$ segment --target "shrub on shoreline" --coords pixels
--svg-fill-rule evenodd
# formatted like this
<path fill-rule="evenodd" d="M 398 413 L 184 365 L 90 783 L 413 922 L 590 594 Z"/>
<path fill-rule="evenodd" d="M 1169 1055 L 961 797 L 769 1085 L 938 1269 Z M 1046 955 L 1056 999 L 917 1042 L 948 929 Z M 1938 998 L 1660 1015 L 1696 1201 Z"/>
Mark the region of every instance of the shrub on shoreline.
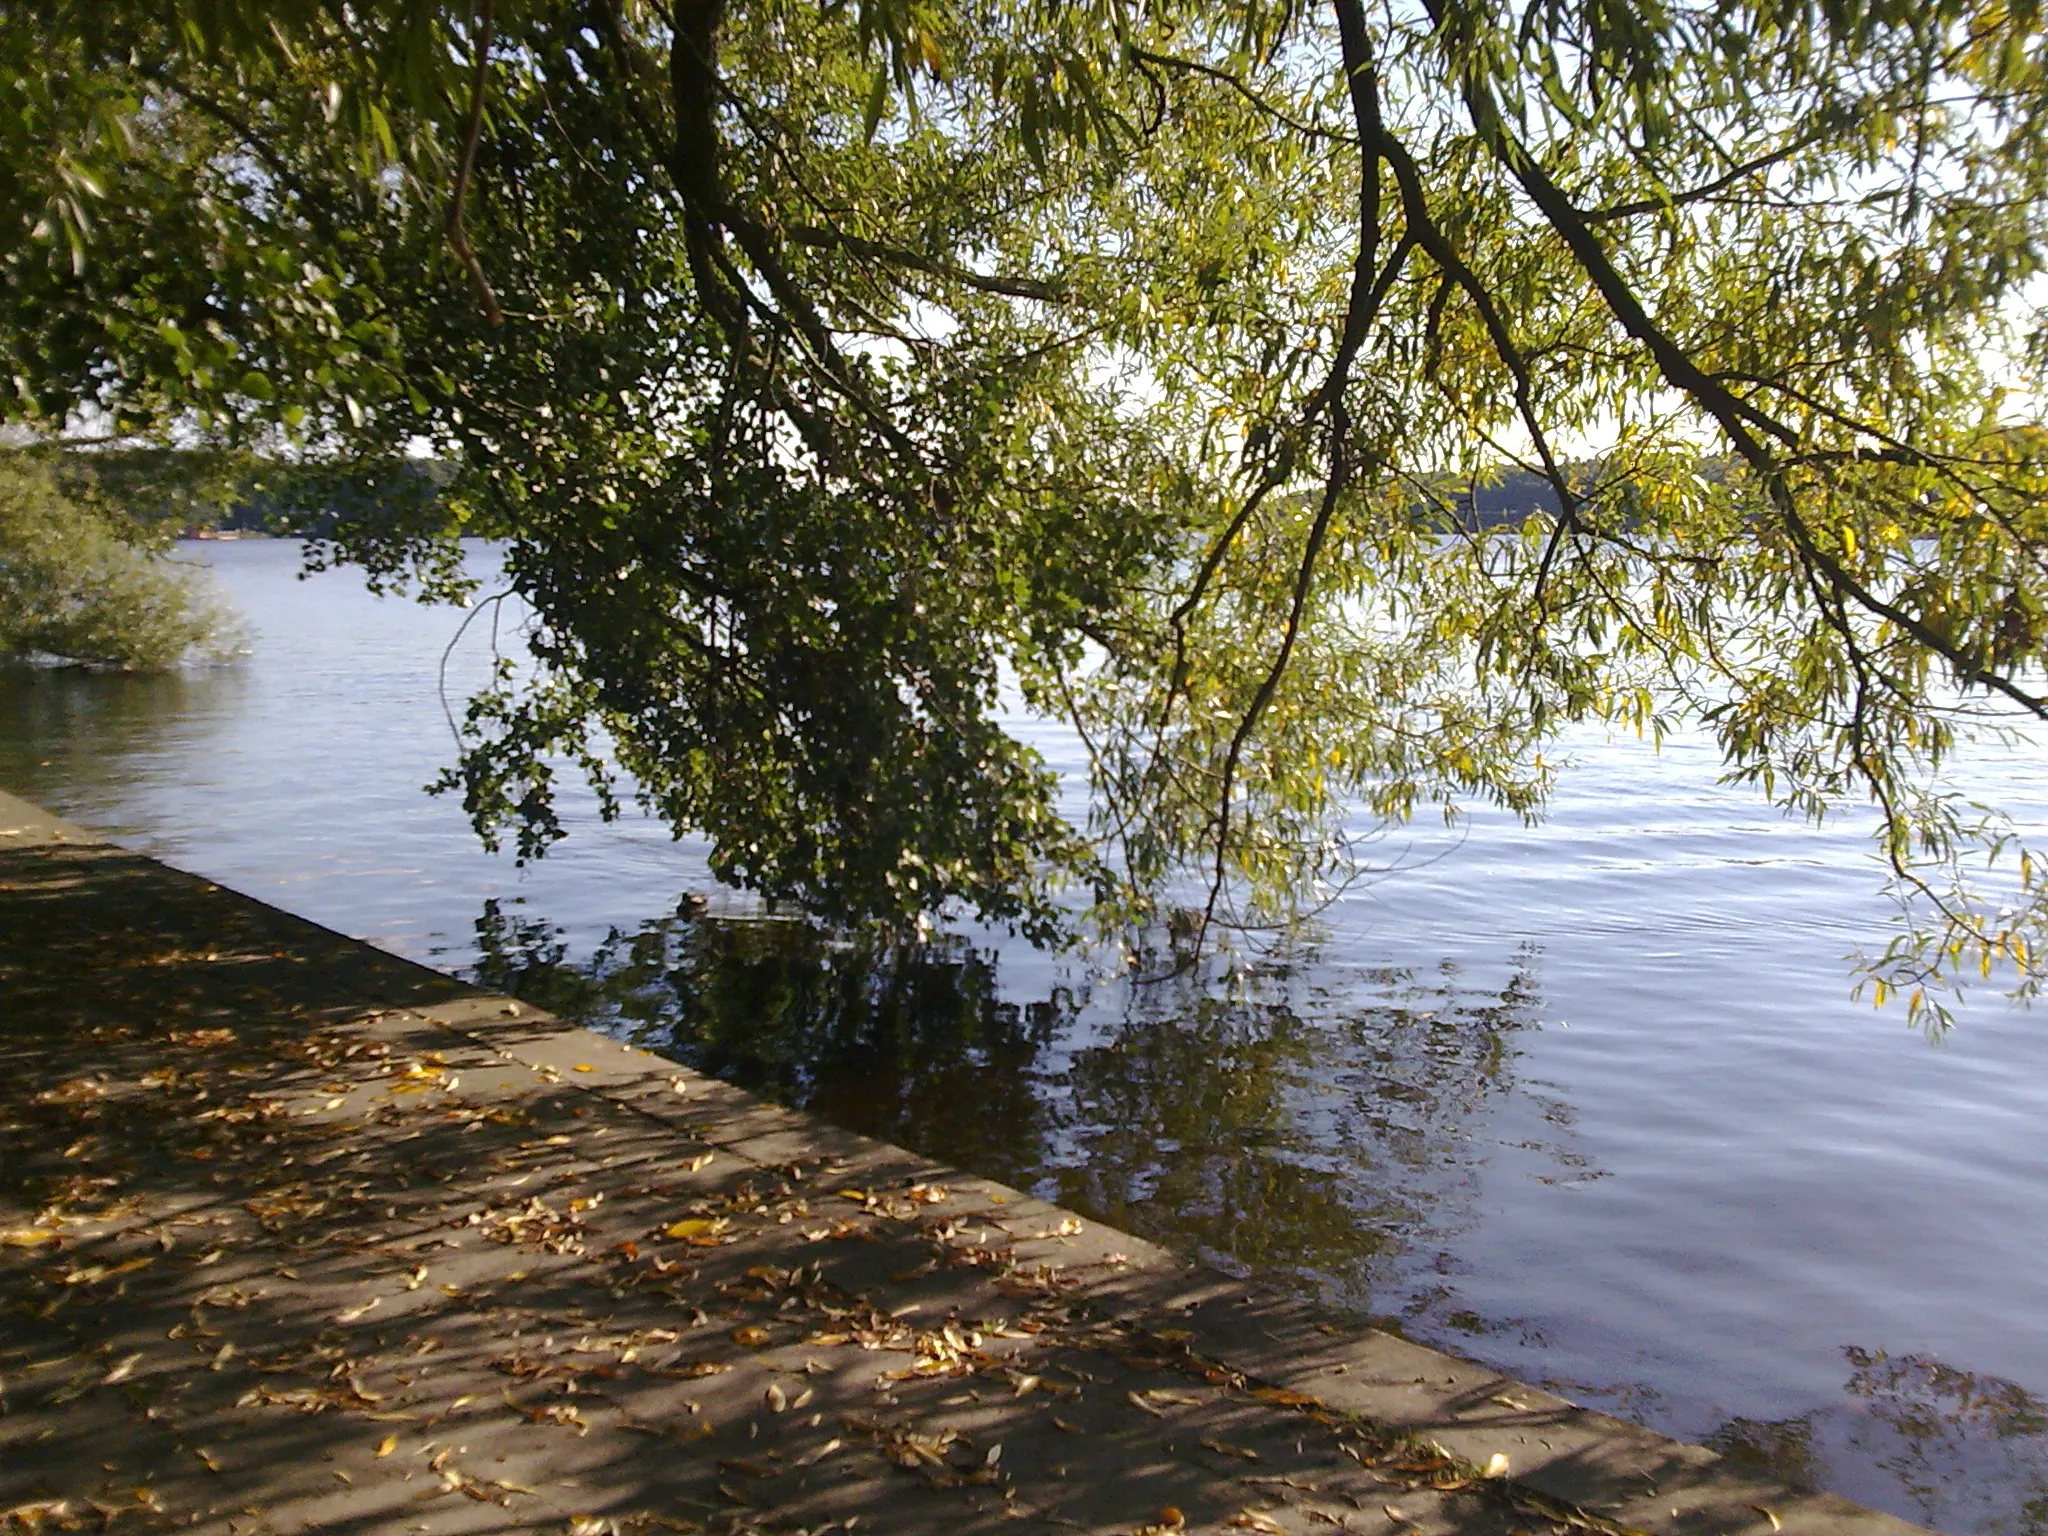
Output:
<path fill-rule="evenodd" d="M 48 464 L 17 454 L 0 460 L 0 656 L 127 670 L 159 670 L 191 660 L 221 660 L 234 653 L 240 637 L 236 618 L 200 568 L 170 560 L 161 543 L 139 525 L 67 488 Z"/>

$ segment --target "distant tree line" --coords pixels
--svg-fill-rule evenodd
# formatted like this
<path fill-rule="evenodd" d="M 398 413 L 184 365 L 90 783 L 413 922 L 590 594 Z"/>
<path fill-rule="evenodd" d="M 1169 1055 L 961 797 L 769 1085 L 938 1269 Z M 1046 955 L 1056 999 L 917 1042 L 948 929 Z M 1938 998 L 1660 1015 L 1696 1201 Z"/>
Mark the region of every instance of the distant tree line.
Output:
<path fill-rule="evenodd" d="M 328 539 L 343 523 L 356 524 L 366 517 L 431 519 L 446 515 L 441 494 L 456 476 L 454 466 L 438 460 L 413 459 L 341 466 L 258 461 L 243 465 L 228 496 L 206 517 L 186 524 L 186 535 L 217 531 Z"/>

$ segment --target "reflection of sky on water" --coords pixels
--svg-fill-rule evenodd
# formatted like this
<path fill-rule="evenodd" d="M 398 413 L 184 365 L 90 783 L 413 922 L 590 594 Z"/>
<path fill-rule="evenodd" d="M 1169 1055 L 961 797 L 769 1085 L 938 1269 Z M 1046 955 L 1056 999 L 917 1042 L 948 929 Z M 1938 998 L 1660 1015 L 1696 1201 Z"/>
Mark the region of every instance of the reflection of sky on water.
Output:
<path fill-rule="evenodd" d="M 1850 1001 L 1844 953 L 1884 935 L 1874 869 L 1855 826 L 1781 823 L 1745 791 L 1720 788 L 1705 744 L 1579 740 L 1552 819 L 1533 831 L 1485 812 L 1457 831 L 1418 825 L 1382 845 L 1408 865 L 1328 912 L 1317 946 L 1221 985 L 1140 985 L 972 932 L 907 958 L 830 945 L 714 892 L 703 921 L 666 923 L 681 891 L 709 888 L 700 850 L 641 820 L 597 828 L 580 809 L 570 843 L 526 872 L 477 851 L 455 804 L 418 794 L 451 753 L 434 673 L 459 615 L 369 598 L 347 575 L 295 583 L 289 546 L 246 543 L 209 550 L 250 619 L 258 651 L 244 667 L 158 680 L 0 674 L 0 783 L 181 864 L 402 952 L 455 967 L 485 962 L 572 1013 L 613 1008 L 621 975 L 665 1002 L 652 1018 L 718 1071 L 1236 1266 L 1253 1268 L 1592 1402 L 1738 1453 L 1752 1446 L 1840 1491 L 1954 1532 L 2048 1533 L 2047 1332 L 2040 1330 L 2040 1233 L 2048 1230 L 2048 1037 L 2039 1018 L 1973 1002 L 1943 1048 Z M 2041 754 L 2006 753 L 1964 768 L 2036 818 L 2048 795 Z M 484 658 L 457 652 L 457 695 Z M 1071 745 L 1040 734 L 1056 764 Z"/>

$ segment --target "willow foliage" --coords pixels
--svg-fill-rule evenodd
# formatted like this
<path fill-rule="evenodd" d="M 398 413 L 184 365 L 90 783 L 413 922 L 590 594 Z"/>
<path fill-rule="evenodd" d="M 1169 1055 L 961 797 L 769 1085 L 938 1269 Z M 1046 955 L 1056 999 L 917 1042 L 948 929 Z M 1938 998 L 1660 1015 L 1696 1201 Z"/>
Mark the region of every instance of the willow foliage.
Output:
<path fill-rule="evenodd" d="M 1142 915 L 1164 881 L 1196 876 L 1224 917 L 1266 919 L 1352 868 L 1351 808 L 1397 817 L 1479 796 L 1534 815 L 1549 785 L 1544 742 L 1568 721 L 1706 722 L 1736 775 L 1802 812 L 1875 799 L 1895 876 L 1919 914 L 1874 972 L 1938 1020 L 1930 983 L 1960 965 L 2031 964 L 2048 898 L 2010 832 L 1934 788 L 1958 739 L 2046 714 L 2048 436 L 2040 420 L 2048 43 L 2037 6 L 1972 0 L 1755 0 L 1741 4 L 1319 0 L 285 0 L 50 1 L 8 10 L 0 121 L 7 230 L 0 335 L 17 420 L 181 432 L 375 462 L 423 441 L 461 466 L 459 526 L 506 537 L 538 664 L 474 700 L 459 781 L 479 826 L 545 844 L 556 764 L 613 760 L 673 825 L 706 832 L 723 877 L 830 913 L 907 921 L 954 901 L 1047 931 L 1061 884 L 1083 882 L 1110 916 Z M 996 720 L 1003 679 L 1084 732 L 1097 791 L 1087 828 L 1056 816 L 1050 775 Z M 381 572 L 455 581 L 445 521 L 397 515 L 344 522 L 340 550 Z M 1481 532 L 1467 513 L 1473 484 L 1512 465 L 1542 477 L 1553 512 Z"/>

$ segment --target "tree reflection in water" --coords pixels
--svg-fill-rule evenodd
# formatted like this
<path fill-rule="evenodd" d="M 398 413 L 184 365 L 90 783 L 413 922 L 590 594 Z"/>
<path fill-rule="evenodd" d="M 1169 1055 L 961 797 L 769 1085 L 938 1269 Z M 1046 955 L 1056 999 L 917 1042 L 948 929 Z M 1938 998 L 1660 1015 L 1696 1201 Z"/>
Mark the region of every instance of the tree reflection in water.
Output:
<path fill-rule="evenodd" d="M 1358 997 L 1331 997 L 1279 964 L 1148 984 L 1114 979 L 1021 1005 L 999 997 L 996 956 L 953 937 L 904 946 L 834 938 L 802 922 L 711 917 L 685 909 L 630 933 L 614 930 L 588 959 L 572 960 L 557 929 L 492 902 L 478 923 L 478 980 L 568 1017 L 622 1034 L 777 1100 L 985 1175 L 1001 1178 L 1176 1249 L 1368 1309 L 1375 1261 L 1454 1230 L 1470 1184 L 1471 1124 L 1511 1083 L 1512 1035 L 1536 1020 L 1531 954 L 1520 955 L 1506 985 L 1488 992 L 1462 987 L 1453 971 L 1429 980 L 1387 970 L 1361 976 Z"/>
<path fill-rule="evenodd" d="M 1123 987 L 1127 1005 L 1115 1021 L 1047 1083 L 1064 1138 L 1051 1177 L 1056 1198 L 1123 1228 L 1244 1272 L 1286 1278 L 1329 1299 L 1368 1309 L 1374 1261 L 1457 1227 L 1472 1123 L 1511 1082 L 1512 1034 L 1536 1020 L 1527 955 L 1498 992 L 1468 992 L 1450 974 L 1428 983 L 1405 972 L 1379 971 L 1361 977 L 1360 996 L 1338 999 L 1305 988 L 1281 966 L 1254 971 L 1223 990 L 1191 978 L 1151 988 Z"/>
<path fill-rule="evenodd" d="M 1032 1064 L 1074 1005 L 1062 996 L 1022 1007 L 997 998 L 993 961 L 956 938 L 906 945 L 839 940 L 801 921 L 706 918 L 683 911 L 627 934 L 614 929 L 587 960 L 572 963 L 558 929 L 490 902 L 479 920 L 477 980 L 569 1018 L 628 1038 L 782 1103 L 1000 1179 L 1028 1182 L 1041 1162 L 1048 1118 L 1035 1093 Z"/>
<path fill-rule="evenodd" d="M 1842 1351 L 1850 1367 L 1843 1404 L 1780 1420 L 1731 1419 L 1707 1442 L 1725 1455 L 1886 1507 L 1900 1507 L 1900 1494 L 1921 1519 L 1936 1530 L 1996 1533 L 2000 1536 L 2048 1536 L 2048 1403 L 2005 1378 L 1959 1370 L 1923 1353 L 1898 1355 L 1851 1346 Z"/>
<path fill-rule="evenodd" d="M 244 704 L 250 685 L 244 671 L 234 666 L 188 667 L 160 673 L 114 673 L 0 662 L 0 786 L 35 803 L 110 830 L 130 831 L 129 790 L 156 782 L 166 754 L 205 749 Z M 152 836 L 158 829 L 146 824 L 133 830 Z"/>

